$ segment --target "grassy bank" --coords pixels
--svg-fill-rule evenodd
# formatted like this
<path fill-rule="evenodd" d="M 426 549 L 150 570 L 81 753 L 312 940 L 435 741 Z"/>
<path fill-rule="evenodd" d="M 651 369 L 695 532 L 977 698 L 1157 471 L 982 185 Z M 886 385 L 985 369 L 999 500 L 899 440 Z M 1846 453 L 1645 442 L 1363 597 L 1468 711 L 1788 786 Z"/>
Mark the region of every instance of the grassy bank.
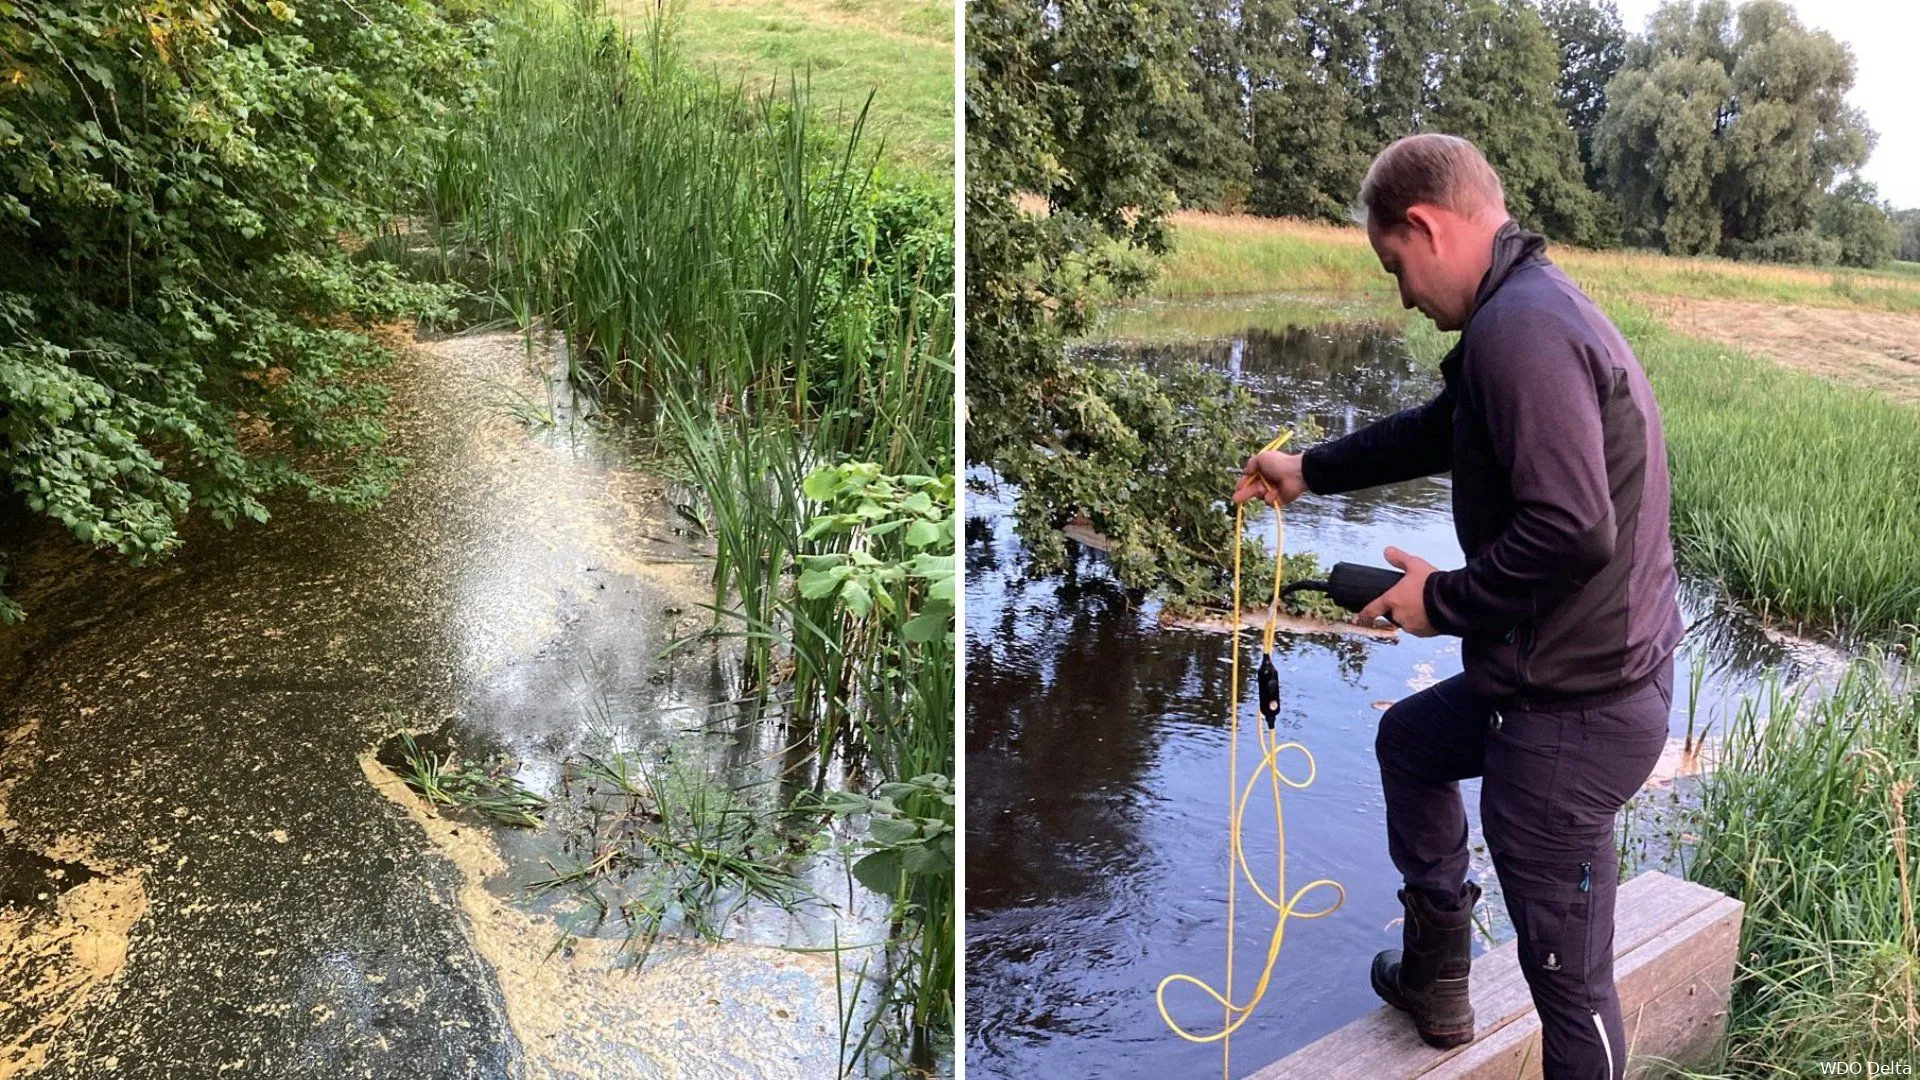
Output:
<path fill-rule="evenodd" d="M 1862 663 L 1829 696 L 1812 703 L 1778 694 L 1747 703 L 1727 734 L 1717 769 L 1708 775 L 1698 816 L 1701 840 L 1687 875 L 1746 903 L 1725 1065 L 1713 1075 L 1732 1077 L 1811 1075 L 1821 1061 L 1904 1062 L 1920 1042 L 1920 932 L 1916 929 L 1914 891 L 1920 884 L 1920 789 L 1920 696 L 1890 684 L 1873 668 Z"/>
<path fill-rule="evenodd" d="M 952 73 L 953 9 L 937 0 L 680 0 L 679 46 L 693 62 L 728 79 L 745 78 L 762 86 L 795 71 L 810 79 L 816 102 L 828 111 L 858 111 L 870 91 L 877 91 L 869 123 L 892 159 L 950 186 L 952 181 L 954 122 Z M 612 10 L 638 25 L 655 6 L 654 0 L 618 0 Z"/>
<path fill-rule="evenodd" d="M 1825 382 L 1739 351 L 1689 338 L 1665 328 L 1639 298 L 1659 294 L 1767 299 L 1814 306 L 1920 310 L 1920 282 L 1900 284 L 1895 276 L 1847 274 L 1629 253 L 1594 253 L 1556 249 L 1553 255 L 1601 301 L 1642 358 L 1662 404 L 1674 477 L 1674 529 L 1679 555 L 1688 566 L 1721 580 L 1730 592 L 1773 620 L 1884 635 L 1920 623 L 1920 574 L 1910 553 L 1920 522 L 1920 411 L 1868 390 Z M 1293 222 L 1188 214 L 1177 218 L 1178 247 L 1157 284 L 1158 302 L 1112 313 L 1102 332 L 1179 338 L 1231 331 L 1270 318 L 1309 323 L 1348 318 L 1399 319 L 1425 356 L 1437 356 L 1446 338 L 1398 308 L 1396 296 L 1359 230 Z M 1235 301 L 1235 290 L 1294 295 Z"/>
<path fill-rule="evenodd" d="M 1912 553 L 1920 528 L 1920 411 L 1871 391 L 1828 383 L 1751 356 L 1669 332 L 1641 307 L 1621 302 L 1606 305 L 1646 367 L 1662 407 L 1673 478 L 1673 529 L 1678 555 L 1685 564 L 1719 578 L 1729 591 L 1772 620 L 1889 635 L 1920 624 L 1920 567 Z"/>
<path fill-rule="evenodd" d="M 568 336 L 573 380 L 623 408 L 697 492 L 695 512 L 715 543 L 711 632 L 742 643 L 744 681 L 810 755 L 818 789 L 841 758 L 875 779 L 850 796 L 885 800 L 860 812 L 875 823 L 854 873 L 897 904 L 887 1003 L 872 1013 L 894 1024 L 872 1039 L 852 1032 L 853 1052 L 880 1051 L 923 1070 L 950 1052 L 953 945 L 952 800 L 942 785 L 953 770 L 952 517 L 952 224 L 947 193 L 930 180 L 884 180 L 863 117 L 820 112 L 798 77 L 772 89 L 719 79 L 678 52 L 676 24 L 651 22 L 637 35 L 615 18 L 534 2 L 503 18 L 484 105 L 451 137 L 437 187 L 444 246 L 484 254 L 489 288 L 523 326 L 551 325 Z"/>
<path fill-rule="evenodd" d="M 1178 242 L 1151 292 L 1156 298 L 1169 299 L 1283 291 L 1338 291 L 1370 296 L 1397 307 L 1392 283 L 1381 271 L 1361 229 L 1290 220 L 1184 212 L 1171 217 Z M 1920 276 L 1898 271 L 1865 271 L 1767 265 L 1712 258 L 1674 258 L 1643 252 L 1582 250 L 1555 245 L 1551 255 L 1595 298 L 1679 296 L 1905 312 L 1920 311 Z"/>

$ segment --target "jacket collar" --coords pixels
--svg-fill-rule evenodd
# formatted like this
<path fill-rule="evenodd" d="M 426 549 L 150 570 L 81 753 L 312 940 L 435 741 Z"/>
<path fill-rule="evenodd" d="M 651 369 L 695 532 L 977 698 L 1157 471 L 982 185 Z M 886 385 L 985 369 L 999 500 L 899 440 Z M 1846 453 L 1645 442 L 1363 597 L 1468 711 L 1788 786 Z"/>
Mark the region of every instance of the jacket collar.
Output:
<path fill-rule="evenodd" d="M 1543 235 L 1524 229 L 1510 218 L 1496 233 L 1492 242 L 1492 262 L 1476 291 L 1472 310 L 1467 317 L 1470 324 L 1472 317 L 1515 270 L 1543 261 L 1547 242 Z M 1456 378 L 1463 360 L 1466 336 L 1462 333 L 1439 365 L 1442 376 L 1450 382 Z"/>
<path fill-rule="evenodd" d="M 1492 242 L 1492 260 L 1476 291 L 1472 311 L 1476 313 L 1509 276 L 1516 270 L 1543 260 L 1547 242 L 1545 236 L 1525 229 L 1510 218 L 1497 231 Z"/>

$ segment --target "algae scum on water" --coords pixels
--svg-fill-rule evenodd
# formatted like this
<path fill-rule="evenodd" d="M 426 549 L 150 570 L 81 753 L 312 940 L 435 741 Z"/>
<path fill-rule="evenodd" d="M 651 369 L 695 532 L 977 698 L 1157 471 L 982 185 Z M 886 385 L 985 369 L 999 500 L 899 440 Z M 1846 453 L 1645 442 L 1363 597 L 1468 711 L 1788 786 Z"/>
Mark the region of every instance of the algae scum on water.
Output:
<path fill-rule="evenodd" d="M 740 906 L 709 941 L 675 923 L 638 966 L 622 926 L 594 930 L 526 889 L 563 860 L 568 837 L 593 835 L 584 761 L 672 764 L 710 782 L 711 814 L 733 829 L 726 798 L 752 807 L 758 823 L 790 793 L 780 725 L 739 707 L 738 659 L 723 641 L 656 656 L 698 624 L 700 538 L 678 534 L 663 484 L 600 453 L 533 436 L 517 418 L 483 404 L 487 386 L 507 384 L 539 399 L 551 358 L 513 333 L 424 341 L 401 362 L 392 431 L 413 464 L 388 502 L 368 514 L 293 505 L 259 529 L 196 535 L 178 558 L 145 570 L 101 566 L 85 586 L 44 587 L 7 667 L 0 773 L 0 1075 L 150 1077 L 193 1075 L 545 1077 L 711 1075 L 817 1076 L 837 1073 L 859 959 L 836 960 L 830 946 L 884 939 L 886 904 L 854 886 L 818 818 L 757 849 L 805 903 Z M 443 792 L 469 767 L 537 818 L 586 815 L 536 832 L 429 805 L 378 759 L 378 749 L 415 724 L 420 751 L 438 753 Z M 27 565 L 57 565 L 63 545 L 30 547 Z M 675 836 L 682 852 L 720 840 L 712 833 Z M 620 816 L 602 811 L 601 839 Z"/>

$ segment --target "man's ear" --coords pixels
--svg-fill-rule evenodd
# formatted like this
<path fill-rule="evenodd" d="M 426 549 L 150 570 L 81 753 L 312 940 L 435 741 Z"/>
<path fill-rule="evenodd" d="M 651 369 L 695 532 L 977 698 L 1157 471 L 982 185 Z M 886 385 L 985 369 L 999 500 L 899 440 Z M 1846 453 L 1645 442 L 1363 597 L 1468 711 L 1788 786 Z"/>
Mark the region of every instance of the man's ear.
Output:
<path fill-rule="evenodd" d="M 1407 229 L 1410 237 L 1414 242 L 1421 243 L 1429 247 L 1430 251 L 1436 254 L 1439 244 L 1439 220 L 1436 208 L 1423 204 L 1418 204 L 1407 208 L 1405 214 Z"/>

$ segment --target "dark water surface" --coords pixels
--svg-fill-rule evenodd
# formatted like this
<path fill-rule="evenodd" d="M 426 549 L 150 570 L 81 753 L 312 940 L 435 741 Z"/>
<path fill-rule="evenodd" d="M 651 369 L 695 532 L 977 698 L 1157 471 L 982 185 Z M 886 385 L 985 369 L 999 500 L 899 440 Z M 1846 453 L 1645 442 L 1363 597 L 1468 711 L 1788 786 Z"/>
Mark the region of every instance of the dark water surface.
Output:
<path fill-rule="evenodd" d="M 1159 627 L 1155 608 L 1117 586 L 1098 555 L 1079 548 L 1066 574 L 1029 579 L 1009 512 L 1016 492 L 979 470 L 971 474 L 966 528 L 968 1055 L 970 1077 L 1217 1076 L 1221 1047 L 1183 1042 L 1160 1019 L 1153 991 L 1165 975 L 1184 971 L 1218 988 L 1225 983 L 1228 637 Z M 1383 705 L 1461 670 L 1457 638 L 1281 637 L 1276 651 L 1282 684 L 1281 737 L 1304 742 L 1318 762 L 1317 782 L 1286 797 L 1288 891 L 1323 876 L 1345 885 L 1345 906 L 1325 920 L 1291 920 L 1271 985 L 1253 1017 L 1233 1038 L 1233 1073 L 1247 1074 L 1379 1006 L 1365 975 L 1374 952 L 1399 945 L 1397 877 L 1388 858 L 1373 738 Z M 1225 340 L 1169 346 L 1096 345 L 1083 349 L 1087 361 L 1160 367 L 1195 359 L 1232 372 L 1260 398 L 1276 426 L 1314 418 L 1332 438 L 1432 395 L 1438 376 L 1408 357 L 1393 328 L 1350 326 L 1244 332 Z M 1383 566 L 1381 548 L 1390 542 L 1446 568 L 1461 565 L 1443 476 L 1337 497 L 1308 497 L 1286 511 L 1288 549 Z M 1685 589 L 1690 631 L 1678 673 L 1673 732 L 1687 731 L 1688 682 L 1700 668 L 1699 720 L 1721 720 L 1768 671 L 1799 678 L 1826 659 L 1819 650 L 1767 638 L 1733 615 L 1712 611 L 1705 586 Z M 1256 980 L 1272 925 L 1272 911 L 1249 900 L 1241 882 L 1235 987 Z M 1463 785 L 1490 936 L 1508 935 L 1478 828 L 1478 780 Z M 1256 796 L 1244 842 L 1250 864 L 1271 871 L 1278 850 L 1270 804 Z M 1217 1031 L 1221 1012 L 1197 988 L 1172 987 L 1168 1000 L 1176 1018 L 1195 1031 Z M 1242 778 L 1256 746 L 1250 675 L 1241 701 Z M 1270 538 L 1272 519 L 1263 511 L 1249 527 Z M 1303 910 L 1322 906 L 1322 894 L 1301 901 Z"/>
<path fill-rule="evenodd" d="M 741 787 L 752 806 L 780 805 L 812 776 L 779 718 L 726 707 L 742 690 L 735 650 L 720 642 L 661 652 L 704 626 L 710 564 L 699 538 L 683 535 L 665 487 L 571 423 L 573 403 L 539 375 L 555 365 L 513 335 L 481 334 L 417 343 L 390 374 L 398 390 L 387 428 L 411 463 L 384 504 L 362 515 L 288 500 L 265 526 L 226 532 L 196 520 L 179 555 L 143 569 L 87 554 L 56 536 L 0 539 L 17 558 L 7 584 L 30 611 L 29 623 L 0 633 L 0 1077 L 35 1059 L 43 1077 L 493 1080 L 498 1077 L 830 1076 L 840 1059 L 840 980 L 852 994 L 856 967 L 805 949 L 884 938 L 886 905 L 855 889 L 837 856 L 798 859 L 797 872 L 819 900 L 796 915 L 752 904 L 726 925 L 726 944 L 669 943 L 642 972 L 616 971 L 612 940 L 583 942 L 574 964 L 553 956 L 565 905 L 525 897 L 566 839 L 599 824 L 568 763 L 621 752 L 644 771 L 679 769 Z M 456 814 L 446 848 L 373 781 L 360 759 L 407 727 L 472 762 L 505 753 L 523 784 L 555 800 L 540 831 L 501 830 Z"/>

